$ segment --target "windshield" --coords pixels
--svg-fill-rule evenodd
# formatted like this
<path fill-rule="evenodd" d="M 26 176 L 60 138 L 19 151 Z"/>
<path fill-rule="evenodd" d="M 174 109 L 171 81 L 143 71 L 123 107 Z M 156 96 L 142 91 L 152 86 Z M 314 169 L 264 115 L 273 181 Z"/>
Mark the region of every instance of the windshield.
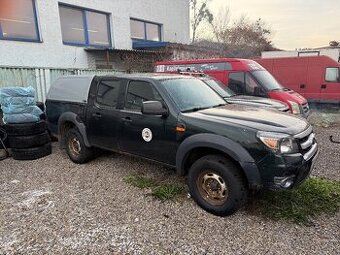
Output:
<path fill-rule="evenodd" d="M 202 109 L 215 107 L 220 105 L 224 105 L 227 103 L 219 95 L 202 81 L 198 79 L 181 79 L 172 79 L 160 81 L 170 95 L 172 99 L 179 108 L 181 112 L 193 111 Z"/>
<path fill-rule="evenodd" d="M 230 97 L 235 96 L 235 93 L 230 89 L 226 86 L 220 82 L 216 80 L 212 79 L 206 79 L 202 81 L 205 82 L 207 84 L 216 92 L 221 96 L 225 98 L 226 97 Z"/>
<path fill-rule="evenodd" d="M 264 70 L 259 70 L 251 72 L 253 75 L 260 84 L 265 88 L 270 91 L 273 90 L 280 90 L 284 88 L 278 83 L 278 82 L 268 71 Z"/>

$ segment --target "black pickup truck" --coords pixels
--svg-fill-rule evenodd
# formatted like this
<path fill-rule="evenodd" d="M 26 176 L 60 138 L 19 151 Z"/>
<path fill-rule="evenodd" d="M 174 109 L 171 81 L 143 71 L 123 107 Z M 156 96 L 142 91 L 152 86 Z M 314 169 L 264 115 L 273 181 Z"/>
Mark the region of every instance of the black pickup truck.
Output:
<path fill-rule="evenodd" d="M 293 188 L 304 180 L 311 171 L 318 151 L 318 147 L 311 126 L 305 119 L 277 111 L 226 103 L 219 95 L 202 81 L 194 77 L 178 75 L 144 74 L 100 76 L 72 76 L 59 78 L 51 87 L 46 102 L 47 121 L 51 132 L 59 137 L 60 145 L 65 148 L 71 160 L 77 163 L 84 163 L 93 157 L 93 149 L 98 148 L 131 154 L 176 168 L 177 174 L 187 176 L 188 184 L 191 195 L 200 206 L 211 213 L 222 216 L 228 215 L 239 209 L 246 200 L 249 190 L 262 188 L 281 189 Z"/>

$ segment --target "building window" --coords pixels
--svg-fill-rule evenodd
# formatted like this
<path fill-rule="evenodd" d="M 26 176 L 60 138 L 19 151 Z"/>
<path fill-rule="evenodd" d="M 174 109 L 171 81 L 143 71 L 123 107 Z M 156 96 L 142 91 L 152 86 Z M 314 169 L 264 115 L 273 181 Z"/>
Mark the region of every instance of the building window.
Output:
<path fill-rule="evenodd" d="M 135 19 L 130 19 L 131 38 L 134 39 L 140 40 L 157 41 L 161 41 L 161 25 L 159 24 L 154 23 Z"/>
<path fill-rule="evenodd" d="M 7 40 L 29 41 L 32 42 L 39 42 L 40 40 L 38 29 L 37 19 L 35 5 L 35 0 L 0 0 L 0 39 Z"/>
<path fill-rule="evenodd" d="M 70 45 L 82 46 L 105 47 L 111 47 L 110 33 L 109 18 L 108 14 L 89 10 L 76 7 L 72 7 L 61 5 L 59 7 L 61 27 L 63 43 Z"/>

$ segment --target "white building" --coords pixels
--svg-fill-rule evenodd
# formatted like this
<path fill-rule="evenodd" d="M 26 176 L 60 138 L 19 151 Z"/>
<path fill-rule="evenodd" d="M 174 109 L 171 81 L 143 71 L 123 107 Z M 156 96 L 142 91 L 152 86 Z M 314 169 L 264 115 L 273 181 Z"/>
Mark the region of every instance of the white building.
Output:
<path fill-rule="evenodd" d="M 163 47 L 168 42 L 182 43 L 186 44 L 190 42 L 189 29 L 189 0 L 49 0 L 0 0 L 0 66 L 18 66 L 52 68 L 95 68 L 96 49 L 98 49 L 98 55 L 103 56 L 103 50 L 113 51 L 147 49 Z"/>

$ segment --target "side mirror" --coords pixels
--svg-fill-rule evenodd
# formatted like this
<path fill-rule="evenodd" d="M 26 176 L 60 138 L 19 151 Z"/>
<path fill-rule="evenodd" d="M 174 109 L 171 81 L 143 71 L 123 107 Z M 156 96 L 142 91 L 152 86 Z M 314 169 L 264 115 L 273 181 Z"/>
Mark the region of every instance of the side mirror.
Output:
<path fill-rule="evenodd" d="M 141 111 L 143 114 L 150 115 L 160 115 L 164 116 L 167 115 L 168 111 L 168 110 L 164 108 L 162 103 L 159 101 L 146 101 L 144 102 L 143 102 Z"/>

